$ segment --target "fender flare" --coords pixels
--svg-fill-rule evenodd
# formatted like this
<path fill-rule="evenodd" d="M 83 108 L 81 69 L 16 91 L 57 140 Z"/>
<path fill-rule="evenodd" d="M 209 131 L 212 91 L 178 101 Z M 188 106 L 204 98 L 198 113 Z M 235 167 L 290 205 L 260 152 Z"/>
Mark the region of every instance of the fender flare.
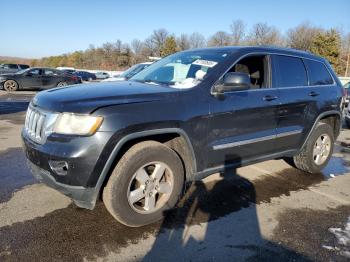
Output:
<path fill-rule="evenodd" d="M 342 121 L 342 115 L 339 111 L 335 110 L 331 110 L 333 111 L 326 111 L 320 114 L 315 121 L 312 127 L 303 143 L 298 152 L 299 152 L 303 149 L 312 133 L 315 129 L 317 125 L 317 124 L 320 120 L 326 116 L 335 115 L 337 115 L 339 117 L 340 121 Z M 340 124 L 341 127 L 341 122 Z"/>
<path fill-rule="evenodd" d="M 133 139 L 145 137 L 153 135 L 175 133 L 180 135 L 184 137 L 189 147 L 190 152 L 194 162 L 194 174 L 197 169 L 197 164 L 195 155 L 192 144 L 187 134 L 183 129 L 177 128 L 164 128 L 158 129 L 148 130 L 132 133 L 127 135 L 120 139 L 113 149 L 104 166 L 96 184 L 94 188 L 94 192 L 93 201 L 97 202 L 96 201 L 99 194 L 101 188 L 107 176 L 118 153 L 125 143 Z"/>

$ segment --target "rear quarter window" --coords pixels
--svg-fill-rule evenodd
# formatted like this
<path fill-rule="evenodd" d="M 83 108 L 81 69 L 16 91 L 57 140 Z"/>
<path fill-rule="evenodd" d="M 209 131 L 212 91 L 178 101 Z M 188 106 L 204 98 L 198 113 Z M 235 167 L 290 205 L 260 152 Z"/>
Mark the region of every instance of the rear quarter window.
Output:
<path fill-rule="evenodd" d="M 309 85 L 328 85 L 333 84 L 333 79 L 329 72 L 323 63 L 317 61 L 306 59 L 304 59 L 304 61 L 308 71 L 309 81 Z"/>
<path fill-rule="evenodd" d="M 273 80 L 275 87 L 288 87 L 307 86 L 307 75 L 305 67 L 303 62 L 300 58 L 282 55 L 275 55 L 273 58 L 274 69 Z"/>

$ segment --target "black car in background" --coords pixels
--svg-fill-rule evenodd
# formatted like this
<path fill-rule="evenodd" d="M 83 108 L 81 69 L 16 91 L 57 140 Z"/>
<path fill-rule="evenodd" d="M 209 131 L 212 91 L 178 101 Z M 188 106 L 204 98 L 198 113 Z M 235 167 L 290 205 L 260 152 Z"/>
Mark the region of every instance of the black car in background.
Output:
<path fill-rule="evenodd" d="M 28 69 L 29 67 L 29 65 L 21 64 L 1 64 L 0 67 L 0 74 L 9 73 L 13 73 L 17 72 L 21 70 Z"/>
<path fill-rule="evenodd" d="M 45 89 L 81 83 L 80 78 L 74 75 L 63 72 L 62 71 L 50 68 L 29 68 L 16 73 L 8 74 L 0 74 L 0 86 L 6 91 L 16 91 L 20 89 L 25 89 L 34 88 Z"/>
<path fill-rule="evenodd" d="M 95 74 L 85 71 L 77 71 L 73 73 L 75 75 L 79 77 L 84 81 L 90 81 L 95 80 L 97 79 Z"/>

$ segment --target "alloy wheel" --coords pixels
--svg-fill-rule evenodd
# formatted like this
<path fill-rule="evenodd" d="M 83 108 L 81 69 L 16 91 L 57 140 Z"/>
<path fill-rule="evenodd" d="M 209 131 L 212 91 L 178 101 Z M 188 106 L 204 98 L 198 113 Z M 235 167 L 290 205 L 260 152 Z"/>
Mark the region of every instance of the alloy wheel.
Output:
<path fill-rule="evenodd" d="M 173 190 L 174 184 L 174 177 L 173 173 L 170 169 L 165 163 L 159 162 L 152 162 L 143 166 L 136 171 L 131 180 L 128 189 L 127 196 L 129 204 L 136 212 L 144 214 L 151 213 L 155 212 L 160 209 L 166 204 L 169 199 Z"/>

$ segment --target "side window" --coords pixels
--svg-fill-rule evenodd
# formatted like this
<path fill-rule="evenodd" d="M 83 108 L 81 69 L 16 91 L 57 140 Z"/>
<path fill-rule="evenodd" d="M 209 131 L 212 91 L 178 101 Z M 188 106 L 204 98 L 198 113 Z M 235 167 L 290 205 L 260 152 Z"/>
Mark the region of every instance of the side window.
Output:
<path fill-rule="evenodd" d="M 32 75 L 40 75 L 40 69 L 33 69 L 28 72 Z"/>
<path fill-rule="evenodd" d="M 15 64 L 9 64 L 9 69 L 18 69 L 18 66 Z"/>
<path fill-rule="evenodd" d="M 275 55 L 273 58 L 274 69 L 273 80 L 275 87 L 288 87 L 307 86 L 307 76 L 305 68 L 303 61 L 299 58 L 281 55 Z"/>
<path fill-rule="evenodd" d="M 263 55 L 258 55 L 260 56 L 249 56 L 242 59 L 235 64 L 229 71 L 230 72 L 236 72 L 245 73 L 249 75 L 251 82 L 251 88 L 255 88 L 253 89 L 268 87 L 268 83 L 267 78 L 268 80 L 267 67 L 268 69 L 267 61 L 267 57 Z"/>
<path fill-rule="evenodd" d="M 45 69 L 44 74 L 45 76 L 49 76 L 58 75 L 58 74 L 55 70 Z"/>
<path fill-rule="evenodd" d="M 26 69 L 30 67 L 27 65 L 20 65 L 21 70 L 22 69 Z"/>
<path fill-rule="evenodd" d="M 5 69 L 10 69 L 10 68 L 9 64 L 4 64 L 3 67 Z"/>
<path fill-rule="evenodd" d="M 333 84 L 333 80 L 329 72 L 323 63 L 312 60 L 306 59 L 304 59 L 308 72 L 309 78 L 309 85 L 326 85 Z"/>

